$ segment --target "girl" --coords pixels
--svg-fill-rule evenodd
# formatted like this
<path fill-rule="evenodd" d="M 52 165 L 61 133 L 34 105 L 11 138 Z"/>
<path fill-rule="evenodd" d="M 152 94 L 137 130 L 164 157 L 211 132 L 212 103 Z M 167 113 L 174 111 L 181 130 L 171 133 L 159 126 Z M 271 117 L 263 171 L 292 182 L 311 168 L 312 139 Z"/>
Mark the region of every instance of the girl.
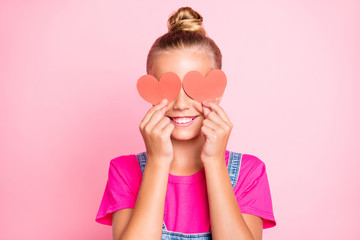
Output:
<path fill-rule="evenodd" d="M 177 97 L 170 103 L 165 99 L 150 109 L 145 115 L 139 126 L 146 148 L 146 152 L 133 155 L 120 156 L 110 162 L 108 181 L 96 220 L 103 224 L 112 225 L 113 239 L 262 239 L 262 229 L 275 226 L 269 187 L 264 163 L 255 156 L 237 153 L 226 150 L 227 143 L 232 129 L 232 124 L 225 112 L 219 105 L 221 97 L 212 102 L 197 102 L 191 98 L 181 89 Z M 169 32 L 157 39 L 149 52 L 147 62 L 147 73 L 159 79 L 165 72 L 175 72 L 181 80 L 187 72 L 197 70 L 204 76 L 213 69 L 221 69 L 222 54 L 214 41 L 207 37 L 202 25 L 202 16 L 188 6 L 180 9 L 169 18 L 168 23 Z"/>

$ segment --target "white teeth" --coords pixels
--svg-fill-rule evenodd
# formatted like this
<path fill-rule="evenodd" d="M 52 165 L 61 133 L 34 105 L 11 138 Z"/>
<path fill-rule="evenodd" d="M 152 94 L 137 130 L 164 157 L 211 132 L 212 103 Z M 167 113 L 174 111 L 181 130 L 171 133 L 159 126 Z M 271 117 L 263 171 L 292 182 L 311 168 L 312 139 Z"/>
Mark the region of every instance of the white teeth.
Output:
<path fill-rule="evenodd" d="M 177 118 L 172 120 L 174 121 L 174 122 L 182 124 L 185 123 L 191 122 L 193 119 L 191 118 Z"/>

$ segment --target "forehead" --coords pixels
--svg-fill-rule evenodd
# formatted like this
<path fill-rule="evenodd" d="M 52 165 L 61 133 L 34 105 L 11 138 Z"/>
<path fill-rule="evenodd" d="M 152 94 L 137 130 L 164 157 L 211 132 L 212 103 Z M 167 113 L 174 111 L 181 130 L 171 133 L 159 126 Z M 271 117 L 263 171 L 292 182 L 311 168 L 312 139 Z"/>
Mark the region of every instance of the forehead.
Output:
<path fill-rule="evenodd" d="M 181 80 L 187 72 L 195 70 L 200 72 L 204 77 L 212 68 L 211 59 L 206 52 L 193 49 L 182 49 L 180 50 L 174 50 L 163 52 L 156 56 L 154 60 L 152 69 L 152 73 L 155 77 L 159 79 L 164 73 L 168 72 L 172 72 L 176 73 Z"/>

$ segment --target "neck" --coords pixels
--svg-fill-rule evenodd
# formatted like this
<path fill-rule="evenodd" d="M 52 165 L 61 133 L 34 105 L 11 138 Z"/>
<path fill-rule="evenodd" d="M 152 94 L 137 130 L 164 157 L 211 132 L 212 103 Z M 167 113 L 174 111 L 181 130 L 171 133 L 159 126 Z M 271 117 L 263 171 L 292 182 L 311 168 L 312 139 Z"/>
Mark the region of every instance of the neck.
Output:
<path fill-rule="evenodd" d="M 201 154 L 203 146 L 205 141 L 205 137 L 200 134 L 198 136 L 190 140 L 185 140 L 187 141 L 181 140 L 171 139 L 173 147 L 174 157 L 170 169 L 170 173 L 174 175 L 191 175 L 195 173 L 200 170 L 203 166 L 201 159 Z"/>

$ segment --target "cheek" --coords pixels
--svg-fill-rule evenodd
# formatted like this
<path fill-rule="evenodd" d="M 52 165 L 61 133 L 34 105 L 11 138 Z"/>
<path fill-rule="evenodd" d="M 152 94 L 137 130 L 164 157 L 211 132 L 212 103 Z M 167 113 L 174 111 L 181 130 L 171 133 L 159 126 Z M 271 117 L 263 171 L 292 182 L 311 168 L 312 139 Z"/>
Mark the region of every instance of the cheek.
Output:
<path fill-rule="evenodd" d="M 193 108 L 197 110 L 197 111 L 203 115 L 203 109 L 202 104 L 194 100 L 193 101 Z"/>

